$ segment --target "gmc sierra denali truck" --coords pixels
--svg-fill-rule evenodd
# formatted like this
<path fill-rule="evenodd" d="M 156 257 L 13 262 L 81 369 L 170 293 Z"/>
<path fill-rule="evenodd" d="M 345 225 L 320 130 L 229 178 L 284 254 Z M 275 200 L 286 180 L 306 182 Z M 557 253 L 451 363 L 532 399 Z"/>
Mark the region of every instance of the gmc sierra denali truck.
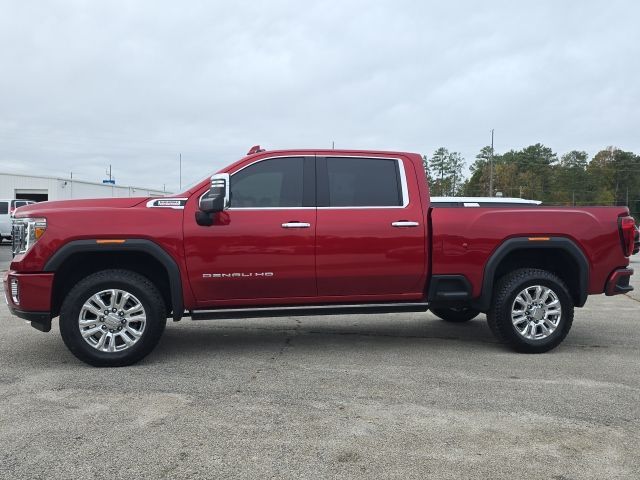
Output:
<path fill-rule="evenodd" d="M 10 311 L 44 333 L 56 316 L 64 342 L 76 357 L 94 366 L 121 366 L 134 363 L 149 353 L 159 341 L 168 317 L 176 321 L 186 316 L 199 319 L 341 313 L 431 311 L 445 321 L 466 322 L 484 311 L 494 336 L 517 351 L 536 353 L 551 350 L 565 338 L 571 328 L 575 307 L 583 307 L 589 294 L 615 295 L 631 291 L 629 258 L 635 247 L 635 223 L 626 207 L 570 208 L 518 206 L 430 208 L 429 193 L 421 156 L 413 153 L 369 151 L 313 150 L 266 151 L 255 148 L 245 157 L 179 195 L 159 198 L 127 198 L 46 202 L 22 207 L 16 211 L 13 227 L 13 260 L 3 282 Z"/>

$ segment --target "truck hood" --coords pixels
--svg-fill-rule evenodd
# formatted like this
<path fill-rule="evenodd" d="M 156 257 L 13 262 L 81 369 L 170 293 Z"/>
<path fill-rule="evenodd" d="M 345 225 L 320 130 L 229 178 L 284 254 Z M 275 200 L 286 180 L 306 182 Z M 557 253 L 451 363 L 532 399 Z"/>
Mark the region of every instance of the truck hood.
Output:
<path fill-rule="evenodd" d="M 151 199 L 153 197 L 131 197 L 129 198 L 108 198 L 49 201 L 32 204 L 18 208 L 15 212 L 15 217 L 22 217 L 43 215 L 48 212 L 54 212 L 66 209 L 74 209 L 129 208 L 138 205 Z"/>

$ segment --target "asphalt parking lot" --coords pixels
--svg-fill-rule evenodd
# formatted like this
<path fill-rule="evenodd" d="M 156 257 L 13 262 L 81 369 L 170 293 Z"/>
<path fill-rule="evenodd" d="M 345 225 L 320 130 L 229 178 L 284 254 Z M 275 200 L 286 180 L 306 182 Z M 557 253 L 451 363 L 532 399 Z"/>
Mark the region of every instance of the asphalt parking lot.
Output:
<path fill-rule="evenodd" d="M 482 316 L 465 325 L 446 324 L 430 314 L 395 314 L 368 316 L 313 317 L 170 323 L 158 348 L 140 364 L 124 369 L 95 369 L 78 362 L 63 346 L 56 323 L 47 335 L 10 316 L 3 302 L 0 308 L 0 478 L 421 478 L 506 478 L 593 479 L 639 478 L 640 466 L 640 275 L 636 275 L 633 296 L 591 297 L 585 308 L 577 311 L 573 329 L 564 344 L 546 355 L 514 354 L 495 342 Z M 9 247 L 0 246 L 0 271 L 6 269 Z M 640 256 L 635 256 L 632 264 L 640 274 Z"/>

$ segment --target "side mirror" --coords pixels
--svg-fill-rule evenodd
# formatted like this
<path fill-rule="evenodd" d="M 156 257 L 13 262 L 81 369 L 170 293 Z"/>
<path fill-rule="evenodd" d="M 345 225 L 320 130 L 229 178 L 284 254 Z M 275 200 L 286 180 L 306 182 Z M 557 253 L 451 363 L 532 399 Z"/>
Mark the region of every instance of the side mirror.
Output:
<path fill-rule="evenodd" d="M 199 199 L 199 211 L 209 214 L 223 211 L 229 207 L 229 192 L 230 178 L 229 174 L 224 173 L 222 174 L 217 174 L 211 177 L 211 185 L 209 191 Z"/>

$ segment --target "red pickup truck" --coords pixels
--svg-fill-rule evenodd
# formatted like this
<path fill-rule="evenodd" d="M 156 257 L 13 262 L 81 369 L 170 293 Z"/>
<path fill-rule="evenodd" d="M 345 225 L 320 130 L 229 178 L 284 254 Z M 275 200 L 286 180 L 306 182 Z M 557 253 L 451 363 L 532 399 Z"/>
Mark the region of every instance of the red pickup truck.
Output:
<path fill-rule="evenodd" d="M 412 153 L 369 151 L 319 150 L 266 151 L 258 149 L 182 194 L 168 197 L 59 201 L 20 207 L 13 226 L 13 260 L 3 282 L 9 309 L 41 331 L 50 331 L 52 318 L 58 317 L 62 339 L 77 358 L 96 366 L 122 366 L 138 361 L 154 349 L 169 317 L 176 321 L 186 316 L 196 319 L 342 313 L 423 311 L 430 310 L 445 321 L 464 322 L 484 312 L 495 336 L 519 352 L 545 352 L 557 346 L 569 332 L 576 307 L 583 307 L 589 294 L 613 295 L 631 291 L 629 257 L 635 248 L 635 224 L 626 207 L 567 208 L 509 205 L 490 207 L 431 207 L 421 155 Z"/>

